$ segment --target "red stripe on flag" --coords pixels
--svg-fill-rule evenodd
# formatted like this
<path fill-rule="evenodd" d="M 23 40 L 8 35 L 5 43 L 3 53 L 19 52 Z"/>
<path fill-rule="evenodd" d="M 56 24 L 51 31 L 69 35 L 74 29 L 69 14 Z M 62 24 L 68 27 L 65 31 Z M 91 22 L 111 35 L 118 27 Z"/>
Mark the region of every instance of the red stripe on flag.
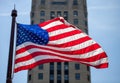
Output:
<path fill-rule="evenodd" d="M 87 36 L 79 39 L 77 39 L 66 43 L 60 44 L 56 44 L 58 45 L 54 44 L 47 44 L 47 46 L 58 47 L 62 47 L 63 48 L 72 46 L 80 44 L 86 41 L 91 40 L 91 38 Z M 51 38 L 50 40 L 52 40 Z M 74 42 L 74 43 L 73 44 L 73 42 Z"/>
<path fill-rule="evenodd" d="M 51 23 L 56 21 L 60 21 L 60 18 L 53 18 L 55 19 L 49 20 L 39 24 L 40 27 L 43 27 Z"/>
<path fill-rule="evenodd" d="M 71 31 L 61 34 L 50 37 L 50 39 L 48 40 L 52 41 L 60 39 L 71 36 L 76 34 L 80 34 L 80 31 L 76 30 L 72 30 L 74 31 Z"/>
<path fill-rule="evenodd" d="M 96 66 L 93 67 L 100 69 L 103 68 L 108 68 L 108 63 L 107 62 Z M 92 66 L 91 64 L 90 66 Z"/>
<path fill-rule="evenodd" d="M 94 44 L 85 48 L 71 51 L 62 51 L 48 48 L 38 46 L 30 45 L 25 47 L 18 50 L 17 50 L 16 54 L 18 54 L 24 52 L 26 51 L 24 50 L 28 50 L 34 48 L 38 48 L 51 51 L 58 52 L 58 53 L 71 55 L 80 54 L 88 53 L 89 52 L 97 49 L 101 47 L 97 44 Z"/>
<path fill-rule="evenodd" d="M 66 60 L 53 59 L 47 59 L 45 60 L 41 60 L 36 62 L 29 65 L 24 65 L 14 69 L 14 71 L 15 73 L 22 70 L 25 70 L 33 68 L 41 64 L 47 63 L 50 62 L 64 62 Z"/>
<path fill-rule="evenodd" d="M 22 70 L 31 69 L 37 66 L 37 65 L 44 64 L 50 62 L 64 62 L 65 61 L 66 63 L 66 60 L 52 59 L 47 59 L 45 60 L 41 60 L 34 63 L 28 65 L 24 65 L 14 69 L 14 71 L 15 73 Z M 107 68 L 108 67 L 108 63 L 103 63 L 101 64 L 100 64 L 96 66 L 90 65 L 91 64 L 86 64 L 86 65 L 95 67 L 96 68 L 100 68 L 98 69 L 103 68 Z M 82 62 L 81 61 L 81 63 L 82 63 Z M 84 63 L 83 62 L 83 64 L 84 64 Z"/>
<path fill-rule="evenodd" d="M 59 25 L 55 26 L 48 28 L 50 29 L 47 29 L 48 32 L 57 31 L 55 30 L 62 29 L 69 28 L 69 26 L 64 24 Z M 41 28 L 42 28 L 42 27 L 41 26 Z"/>
<path fill-rule="evenodd" d="M 99 54 L 92 56 L 88 58 L 74 58 L 70 56 L 62 56 L 58 54 L 52 53 L 48 52 L 50 53 L 46 52 L 41 52 L 35 51 L 37 52 L 31 53 L 30 54 L 20 58 L 16 59 L 15 63 L 23 62 L 28 60 L 32 59 L 37 56 L 44 56 L 42 55 L 47 56 L 45 55 L 49 56 L 48 55 L 52 58 L 52 56 L 56 56 L 61 58 L 68 59 L 72 61 L 78 61 L 78 62 L 82 61 L 87 62 L 91 62 L 96 61 L 103 58 L 104 58 L 108 57 L 103 55 L 106 55 L 105 52 L 103 52 Z M 74 56 L 76 56 L 75 54 Z"/>

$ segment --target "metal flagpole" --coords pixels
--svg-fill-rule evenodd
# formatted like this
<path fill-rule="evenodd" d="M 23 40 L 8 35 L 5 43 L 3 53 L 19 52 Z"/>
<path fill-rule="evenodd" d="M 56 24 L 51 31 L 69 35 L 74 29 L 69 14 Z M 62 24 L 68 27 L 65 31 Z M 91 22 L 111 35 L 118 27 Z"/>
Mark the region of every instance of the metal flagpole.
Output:
<path fill-rule="evenodd" d="M 10 44 L 9 47 L 9 54 L 8 61 L 7 74 L 6 83 L 12 83 L 12 71 L 13 73 L 12 68 L 13 64 L 12 66 L 13 60 L 13 56 L 14 42 L 14 37 L 15 29 L 15 25 L 17 14 L 17 10 L 16 12 L 15 7 L 12 11 L 11 15 L 12 17 L 11 30 Z"/>

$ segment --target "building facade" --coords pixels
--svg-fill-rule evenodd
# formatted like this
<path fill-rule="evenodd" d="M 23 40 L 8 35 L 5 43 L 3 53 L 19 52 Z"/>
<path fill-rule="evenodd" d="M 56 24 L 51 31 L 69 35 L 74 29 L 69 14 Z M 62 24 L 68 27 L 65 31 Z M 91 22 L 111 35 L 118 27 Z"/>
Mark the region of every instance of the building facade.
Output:
<path fill-rule="evenodd" d="M 41 22 L 43 22 L 50 19 L 61 16 L 65 19 L 70 23 L 76 26 L 82 30 L 83 31 L 87 33 L 88 33 L 87 16 L 87 7 L 86 0 L 32 0 L 31 15 L 31 24 L 37 24 Z M 91 83 L 90 74 L 90 68 L 88 66 L 75 62 L 56 62 L 54 63 L 48 63 L 41 65 L 38 66 L 28 71 L 28 83 Z"/>

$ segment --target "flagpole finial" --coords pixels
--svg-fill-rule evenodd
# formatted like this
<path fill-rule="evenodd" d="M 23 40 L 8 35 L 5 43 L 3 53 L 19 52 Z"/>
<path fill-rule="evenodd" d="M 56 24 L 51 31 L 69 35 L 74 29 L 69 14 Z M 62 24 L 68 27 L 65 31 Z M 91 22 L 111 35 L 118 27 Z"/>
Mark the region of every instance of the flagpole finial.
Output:
<path fill-rule="evenodd" d="M 15 9 L 15 3 L 14 5 L 14 11 Z"/>
<path fill-rule="evenodd" d="M 11 16 L 13 17 L 17 17 L 17 10 L 15 9 L 16 7 L 15 3 L 14 5 L 14 9 L 12 11 Z"/>

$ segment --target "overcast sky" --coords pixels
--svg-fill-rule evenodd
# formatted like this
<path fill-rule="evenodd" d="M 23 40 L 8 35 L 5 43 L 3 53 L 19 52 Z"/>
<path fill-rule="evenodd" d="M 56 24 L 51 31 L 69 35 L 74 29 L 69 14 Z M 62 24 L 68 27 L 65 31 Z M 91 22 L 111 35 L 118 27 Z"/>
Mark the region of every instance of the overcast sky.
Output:
<path fill-rule="evenodd" d="M 109 62 L 109 68 L 105 69 L 99 69 L 91 68 L 91 82 L 94 83 L 120 83 L 120 65 L 119 61 L 120 57 L 120 18 L 120 8 L 119 3 L 120 5 L 120 0 L 87 0 L 88 14 L 88 22 L 89 34 L 93 39 L 99 43 L 106 52 L 108 56 Z M 10 13 L 11 15 L 11 11 L 14 7 L 14 4 L 16 4 L 16 8 L 18 12 L 17 21 L 17 22 L 26 24 L 30 24 L 30 18 L 31 4 L 31 0 L 0 0 L 0 57 L 0 83 L 5 83 L 6 79 L 7 64 L 9 48 L 10 31 L 11 27 L 11 18 Z M 27 83 L 27 71 L 20 71 L 22 72 L 15 73 L 13 77 L 13 83 Z"/>

